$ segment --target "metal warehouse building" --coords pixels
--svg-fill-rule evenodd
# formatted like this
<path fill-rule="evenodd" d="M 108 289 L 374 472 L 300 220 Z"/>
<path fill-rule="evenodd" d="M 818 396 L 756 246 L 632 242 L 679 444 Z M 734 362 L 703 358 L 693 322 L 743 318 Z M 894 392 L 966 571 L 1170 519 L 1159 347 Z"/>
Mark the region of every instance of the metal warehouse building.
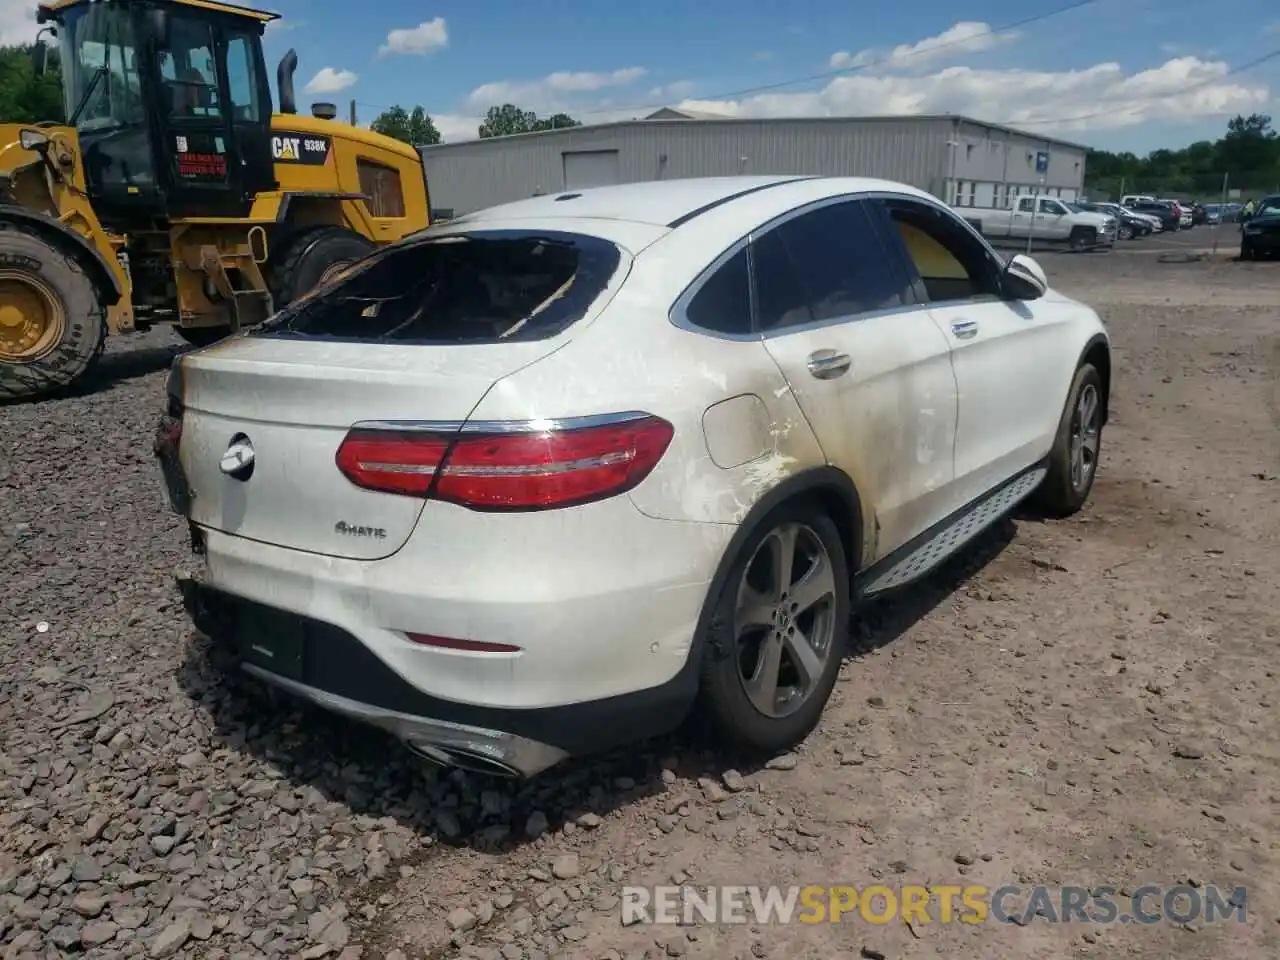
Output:
<path fill-rule="evenodd" d="M 536 195 L 610 184 L 660 179 L 745 174 L 849 175 L 879 177 L 910 183 L 956 206 L 1010 206 L 1015 195 L 1039 192 L 1074 200 L 1084 187 L 1086 147 L 960 116 L 770 119 L 710 119 L 666 107 L 644 119 L 421 147 L 433 208 L 443 216 L 456 216 L 492 205 Z"/>

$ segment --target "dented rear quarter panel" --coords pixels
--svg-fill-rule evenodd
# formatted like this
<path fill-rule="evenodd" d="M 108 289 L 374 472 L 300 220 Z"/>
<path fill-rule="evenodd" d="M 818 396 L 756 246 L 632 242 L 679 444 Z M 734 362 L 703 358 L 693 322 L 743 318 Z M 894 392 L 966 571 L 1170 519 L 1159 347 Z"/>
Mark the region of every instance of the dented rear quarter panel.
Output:
<path fill-rule="evenodd" d="M 793 476 L 829 463 L 780 369 L 759 339 L 729 340 L 676 327 L 670 308 L 718 255 L 754 229 L 794 207 L 829 195 L 830 186 L 799 182 L 761 191 L 750 204 L 733 203 L 707 212 L 653 242 L 635 256 L 629 277 L 599 319 L 588 327 L 572 329 L 560 350 L 496 382 L 471 416 L 484 420 L 573 417 L 637 410 L 660 416 L 671 422 L 676 430 L 670 449 L 653 473 L 628 495 L 638 510 L 658 520 L 739 525 L 763 496 Z M 862 503 L 862 544 L 874 544 L 875 504 Z M 744 398 L 740 416 L 707 411 L 734 398 Z M 704 423 L 714 432 L 710 449 Z"/>

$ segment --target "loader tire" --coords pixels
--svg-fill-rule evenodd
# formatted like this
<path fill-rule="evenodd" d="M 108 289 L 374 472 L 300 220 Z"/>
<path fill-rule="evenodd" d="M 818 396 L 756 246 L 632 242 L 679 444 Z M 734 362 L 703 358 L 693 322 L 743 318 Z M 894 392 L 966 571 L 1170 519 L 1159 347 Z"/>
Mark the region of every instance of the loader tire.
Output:
<path fill-rule="evenodd" d="M 310 291 L 338 272 L 376 249 L 372 242 L 360 235 L 344 228 L 328 226 L 305 231 L 289 241 L 282 258 L 272 268 L 272 293 L 275 309 L 279 310 Z"/>
<path fill-rule="evenodd" d="M 0 223 L 0 402 L 41 397 L 75 383 L 89 371 L 103 351 L 107 328 L 106 310 L 88 273 L 78 261 L 55 248 L 37 235 L 10 224 Z"/>

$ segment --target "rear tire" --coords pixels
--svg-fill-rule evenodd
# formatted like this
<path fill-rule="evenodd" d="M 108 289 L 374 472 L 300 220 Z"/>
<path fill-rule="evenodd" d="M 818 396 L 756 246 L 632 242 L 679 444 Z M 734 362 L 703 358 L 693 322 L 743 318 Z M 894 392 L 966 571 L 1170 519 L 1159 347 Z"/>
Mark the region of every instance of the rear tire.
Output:
<path fill-rule="evenodd" d="M 1077 513 L 1087 501 L 1097 472 L 1103 427 L 1105 398 L 1100 373 L 1091 363 L 1084 363 L 1077 370 L 1061 417 L 1056 439 L 1050 454 L 1048 473 L 1033 495 L 1033 502 L 1048 515 L 1063 518 Z"/>
<path fill-rule="evenodd" d="M 39 237 L 10 224 L 0 223 L 0 401 L 39 397 L 71 385 L 86 374 L 102 353 L 107 328 L 106 310 L 91 279 L 80 264 Z"/>
<path fill-rule="evenodd" d="M 288 242 L 282 257 L 271 269 L 273 305 L 278 310 L 311 291 L 338 272 L 376 249 L 373 243 L 360 235 L 341 227 L 328 226 L 305 231 Z"/>
<path fill-rule="evenodd" d="M 817 725 L 836 681 L 846 643 L 850 611 L 850 589 L 848 563 L 838 527 L 819 506 L 805 501 L 793 501 L 778 508 L 757 526 L 734 560 L 718 596 L 714 598 L 702 675 L 704 706 L 713 725 L 727 743 L 750 752 L 775 753 L 794 747 Z"/>

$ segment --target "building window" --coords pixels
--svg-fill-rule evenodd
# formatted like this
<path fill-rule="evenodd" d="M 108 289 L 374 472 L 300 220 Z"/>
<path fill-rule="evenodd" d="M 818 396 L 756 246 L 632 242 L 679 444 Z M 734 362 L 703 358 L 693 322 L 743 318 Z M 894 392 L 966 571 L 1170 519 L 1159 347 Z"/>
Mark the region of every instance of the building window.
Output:
<path fill-rule="evenodd" d="M 366 201 L 372 216 L 384 218 L 404 218 L 405 208 L 399 173 L 393 169 L 361 158 L 357 163 L 361 191 L 369 199 Z"/>

